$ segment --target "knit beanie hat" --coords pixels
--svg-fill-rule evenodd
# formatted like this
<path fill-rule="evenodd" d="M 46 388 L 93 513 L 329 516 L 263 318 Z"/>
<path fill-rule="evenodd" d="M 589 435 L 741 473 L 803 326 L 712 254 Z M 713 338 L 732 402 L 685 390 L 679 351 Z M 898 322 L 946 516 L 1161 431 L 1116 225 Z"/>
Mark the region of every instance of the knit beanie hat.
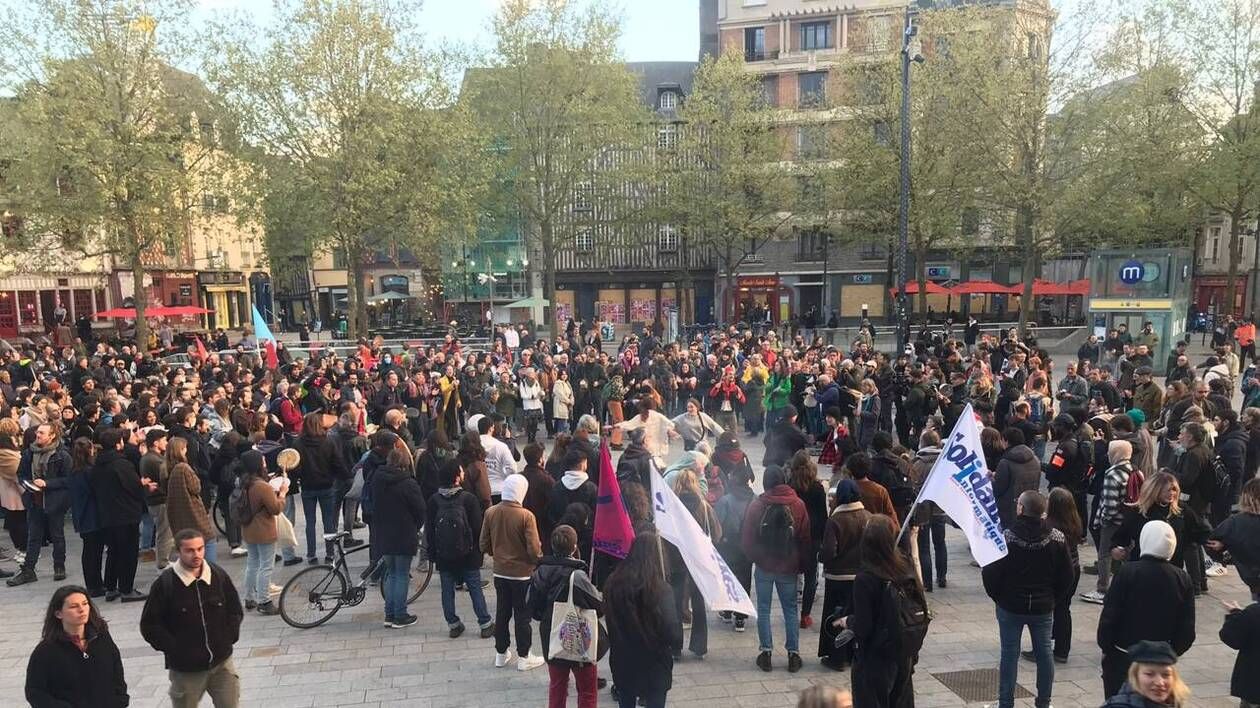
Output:
<path fill-rule="evenodd" d="M 1177 543 L 1174 531 L 1168 523 L 1158 520 L 1147 521 L 1143 527 L 1140 536 L 1139 548 L 1142 556 L 1152 556 L 1165 560 L 1170 560 L 1175 551 Z"/>

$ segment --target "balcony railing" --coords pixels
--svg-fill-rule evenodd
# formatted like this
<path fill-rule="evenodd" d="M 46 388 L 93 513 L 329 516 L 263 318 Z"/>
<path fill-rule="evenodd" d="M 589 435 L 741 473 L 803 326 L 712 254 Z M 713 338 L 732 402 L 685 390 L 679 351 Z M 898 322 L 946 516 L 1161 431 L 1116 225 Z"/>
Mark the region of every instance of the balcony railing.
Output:
<path fill-rule="evenodd" d="M 777 60 L 780 54 L 779 50 L 769 50 L 753 51 L 745 50 L 745 62 L 756 62 L 772 60 Z"/>

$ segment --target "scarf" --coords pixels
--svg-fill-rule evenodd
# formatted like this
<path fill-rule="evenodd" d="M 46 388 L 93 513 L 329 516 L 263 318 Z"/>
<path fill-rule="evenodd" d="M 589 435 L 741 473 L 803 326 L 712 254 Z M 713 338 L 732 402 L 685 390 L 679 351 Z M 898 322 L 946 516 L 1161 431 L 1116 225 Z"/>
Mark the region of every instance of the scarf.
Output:
<path fill-rule="evenodd" d="M 60 446 L 59 440 L 46 447 L 41 447 L 36 443 L 32 443 L 30 447 L 32 454 L 32 479 L 41 479 L 45 477 L 48 461 Z"/>

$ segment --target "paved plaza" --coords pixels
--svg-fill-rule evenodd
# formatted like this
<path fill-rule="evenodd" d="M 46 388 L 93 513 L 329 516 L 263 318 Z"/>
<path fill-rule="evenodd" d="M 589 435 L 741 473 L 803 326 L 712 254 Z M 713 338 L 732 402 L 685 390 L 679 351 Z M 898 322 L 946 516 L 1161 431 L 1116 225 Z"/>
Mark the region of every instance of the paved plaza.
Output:
<path fill-rule="evenodd" d="M 455 640 L 447 639 L 436 577 L 412 610 L 421 621 L 404 630 L 383 628 L 381 595 L 373 589 L 359 607 L 345 608 L 322 628 L 293 630 L 279 618 L 247 613 L 234 657 L 244 686 L 242 706 L 413 706 L 418 708 L 456 706 L 544 706 L 548 679 L 545 667 L 524 674 L 511 667 L 495 670 L 493 640 L 477 638 L 467 594 L 456 596 L 459 612 L 472 631 Z M 742 635 L 710 616 L 710 652 L 703 661 L 689 657 L 676 665 L 669 706 L 792 706 L 800 689 L 818 683 L 847 686 L 848 674 L 827 670 L 817 663 L 818 627 L 800 631 L 805 666 L 798 674 L 787 673 L 783 629 L 776 600 L 774 629 L 776 648 L 774 672 L 765 674 L 754 666 L 758 640 L 753 622 Z M 935 618 L 914 677 L 916 704 L 921 707 L 970 705 L 934 677 L 939 674 L 974 669 L 997 669 L 998 639 L 993 605 L 982 589 L 978 569 L 972 566 L 962 533 L 948 529 L 950 555 L 949 587 L 928 596 Z M 1212 592 L 1197 601 L 1198 640 L 1179 665 L 1194 694 L 1191 705 L 1224 708 L 1238 703 L 1227 696 L 1235 654 L 1218 640 L 1224 600 L 1246 604 L 1248 592 L 1231 568 L 1230 576 L 1211 579 Z M 46 602 L 56 584 L 51 579 L 50 558 L 41 558 L 39 583 L 0 591 L 0 705 L 19 705 L 28 655 L 37 642 Z M 168 705 L 162 657 L 144 642 L 137 629 L 142 604 L 100 603 L 123 655 L 133 707 Z M 1058 708 L 1101 705 L 1102 693 L 1095 633 L 1100 607 L 1073 600 L 1074 644 L 1068 664 L 1056 666 L 1054 705 Z M 81 582 L 78 539 L 70 531 L 69 582 Z M 1020 684 L 1031 690 L 1036 682 L 1034 665 L 1021 661 Z M 243 577 L 244 559 L 224 558 L 221 562 L 238 582 Z M 145 589 L 157 574 L 150 563 L 141 567 L 136 587 Z M 763 452 L 759 441 L 743 438 L 749 457 L 756 463 Z M 281 585 L 303 566 L 277 569 L 274 583 Z M 1082 563 L 1092 563 L 1094 550 L 1082 548 Z M 1089 589 L 1095 576 L 1083 575 L 1081 590 Z M 607 690 L 600 694 L 601 705 L 613 705 Z M 361 569 L 362 553 L 349 556 Z M 487 600 L 493 602 L 493 587 L 488 587 Z M 815 611 L 821 612 L 821 587 Z M 1031 697 L 1016 702 L 1031 707 Z M 600 675 L 609 676 L 605 659 Z M 482 576 L 490 579 L 489 562 Z"/>

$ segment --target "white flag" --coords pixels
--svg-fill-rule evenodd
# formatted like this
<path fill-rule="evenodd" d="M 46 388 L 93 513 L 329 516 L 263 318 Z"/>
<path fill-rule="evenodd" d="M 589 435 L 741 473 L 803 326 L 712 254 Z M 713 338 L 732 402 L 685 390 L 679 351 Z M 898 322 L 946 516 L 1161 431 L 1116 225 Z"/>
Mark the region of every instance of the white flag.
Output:
<path fill-rule="evenodd" d="M 1007 548 L 990 477 L 980 443 L 980 428 L 972 407 L 969 403 L 945 442 L 942 452 L 929 472 L 919 495 L 919 501 L 929 500 L 935 502 L 961 529 L 967 537 L 974 558 L 983 567 L 1007 555 Z"/>
<path fill-rule="evenodd" d="M 691 576 L 710 608 L 717 611 L 732 611 L 755 617 L 756 613 L 753 603 L 745 590 L 694 518 L 674 492 L 654 469 L 651 479 L 655 525 L 660 537 L 670 542 L 678 549 Z"/>

